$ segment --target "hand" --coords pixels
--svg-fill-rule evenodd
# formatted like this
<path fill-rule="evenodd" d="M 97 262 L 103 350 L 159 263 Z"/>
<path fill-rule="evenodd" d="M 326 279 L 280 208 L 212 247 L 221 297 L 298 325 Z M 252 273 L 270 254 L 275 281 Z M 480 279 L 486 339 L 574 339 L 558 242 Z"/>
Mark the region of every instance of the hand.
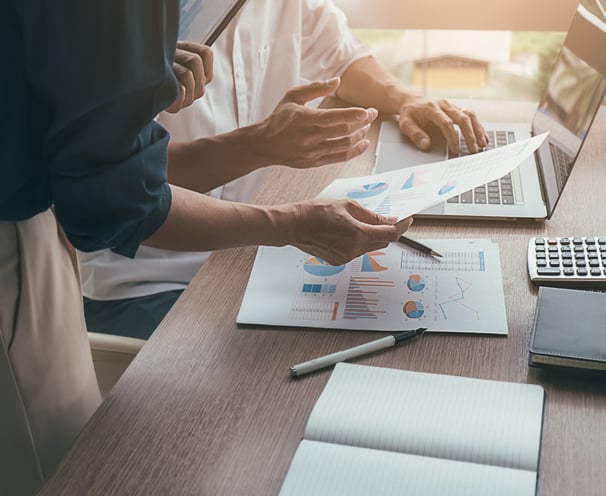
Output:
<path fill-rule="evenodd" d="M 341 265 L 365 253 L 382 248 L 391 242 L 397 240 L 399 236 L 409 228 L 412 223 L 412 218 L 404 219 L 398 222 L 396 218 L 382 216 L 364 208 L 352 200 L 312 200 L 295 204 L 298 209 L 297 218 L 292 224 L 295 241 L 290 243 L 305 252 L 318 257 L 332 265 Z"/>
<path fill-rule="evenodd" d="M 184 108 L 192 104 L 194 100 L 204 95 L 205 89 L 205 85 L 212 81 L 213 77 L 213 55 L 211 50 L 208 46 L 196 43 L 185 41 L 178 41 L 173 66 L 173 71 L 177 79 L 179 90 L 178 98 L 165 110 L 170 113 L 175 113 Z"/>
<path fill-rule="evenodd" d="M 332 95 L 341 83 L 339 77 L 323 82 L 316 82 L 291 89 L 285 95 L 269 117 L 258 125 L 257 151 L 264 160 L 271 164 L 285 165 L 297 168 L 311 168 L 327 164 L 347 161 L 363 153 L 369 147 L 369 142 L 366 138 L 370 128 L 370 124 L 376 117 L 378 113 L 374 108 L 366 109 L 358 107 L 331 109 L 318 109 L 306 107 L 306 103 L 316 98 Z"/>
<path fill-rule="evenodd" d="M 460 108 L 446 100 L 433 101 L 418 97 L 409 103 L 404 104 L 400 109 L 399 126 L 402 133 L 413 141 L 417 147 L 423 150 L 429 150 L 431 146 L 431 139 L 426 131 L 428 124 L 433 124 L 438 127 L 446 139 L 449 148 L 455 154 L 460 152 L 455 124 L 458 125 L 470 151 L 474 154 L 488 145 L 488 137 L 474 112 Z"/>

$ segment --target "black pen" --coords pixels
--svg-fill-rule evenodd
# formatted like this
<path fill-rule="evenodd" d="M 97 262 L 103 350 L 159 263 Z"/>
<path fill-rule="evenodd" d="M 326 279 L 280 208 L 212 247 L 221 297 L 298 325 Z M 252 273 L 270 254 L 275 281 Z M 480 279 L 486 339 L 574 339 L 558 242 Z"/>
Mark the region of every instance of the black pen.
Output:
<path fill-rule="evenodd" d="M 407 331 L 375 340 L 349 349 L 337 352 L 305 362 L 295 365 L 290 368 L 290 372 L 292 376 L 300 376 L 307 373 L 336 364 L 336 363 L 384 349 L 414 338 L 424 333 L 428 328 L 418 328 L 418 329 Z"/>
<path fill-rule="evenodd" d="M 421 243 L 410 238 L 406 237 L 402 235 L 398 238 L 398 242 L 399 242 L 407 246 L 415 249 L 423 253 L 428 254 L 432 256 L 438 257 L 442 257 L 443 255 L 437 252 L 431 248 Z"/>

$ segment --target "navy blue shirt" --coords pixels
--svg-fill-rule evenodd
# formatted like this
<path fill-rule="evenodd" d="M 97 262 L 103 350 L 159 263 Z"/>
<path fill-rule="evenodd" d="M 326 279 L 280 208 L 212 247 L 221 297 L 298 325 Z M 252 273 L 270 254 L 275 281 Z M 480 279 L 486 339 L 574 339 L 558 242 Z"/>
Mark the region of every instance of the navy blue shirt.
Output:
<path fill-rule="evenodd" d="M 0 11 L 0 220 L 24 220 L 54 206 L 57 218 L 76 248 L 86 251 L 108 248 L 128 256 L 134 256 L 140 242 L 150 236 L 164 221 L 170 207 L 171 197 L 166 175 L 168 133 L 152 119 L 175 99 L 177 89 L 172 69 L 178 30 L 179 0 L 2 0 Z"/>

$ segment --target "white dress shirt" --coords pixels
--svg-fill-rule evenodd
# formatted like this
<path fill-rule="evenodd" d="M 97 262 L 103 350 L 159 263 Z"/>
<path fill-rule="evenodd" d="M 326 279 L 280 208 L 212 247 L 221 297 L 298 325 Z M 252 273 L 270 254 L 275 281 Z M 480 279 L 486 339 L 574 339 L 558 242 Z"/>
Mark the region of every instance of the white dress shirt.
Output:
<path fill-rule="evenodd" d="M 309 82 L 341 75 L 352 62 L 369 54 L 349 30 L 345 16 L 330 0 L 249 0 L 235 19 L 227 28 L 214 45 L 214 79 L 206 88 L 205 95 L 189 107 L 176 114 L 161 113 L 157 120 L 168 129 L 173 139 L 181 141 L 219 134 L 260 121 L 268 116 L 288 89 Z M 210 252 L 179 252 L 162 250 L 141 246 L 134 260 L 123 257 L 108 250 L 91 253 L 80 253 L 84 296 L 98 300 L 109 300 L 136 297 L 185 287 L 207 259 Z M 250 202 L 270 172 L 269 167 L 251 173 L 211 192 L 212 196 L 232 201 Z M 200 166 L 209 167 L 204 158 L 200 156 Z"/>

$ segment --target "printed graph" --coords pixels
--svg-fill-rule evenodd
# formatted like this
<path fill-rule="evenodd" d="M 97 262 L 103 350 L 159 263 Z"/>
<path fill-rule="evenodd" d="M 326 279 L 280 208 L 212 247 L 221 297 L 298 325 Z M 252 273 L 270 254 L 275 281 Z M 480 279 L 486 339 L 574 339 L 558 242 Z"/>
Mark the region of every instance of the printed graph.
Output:
<path fill-rule="evenodd" d="M 423 185 L 424 183 L 422 176 L 422 171 L 418 171 L 416 172 L 412 172 L 401 186 L 400 190 L 411 189 Z"/>
<path fill-rule="evenodd" d="M 424 189 L 419 189 L 411 188 L 398 191 L 393 191 L 381 199 L 380 203 L 372 210 L 382 215 L 389 215 L 400 212 L 407 209 L 412 201 L 418 200 L 424 196 Z"/>
<path fill-rule="evenodd" d="M 362 256 L 357 258 L 349 263 L 350 273 L 365 272 L 363 273 L 376 272 L 383 272 L 390 269 L 380 263 L 381 257 L 385 256 L 385 252 L 379 251 L 374 251 L 365 254 Z"/>
<path fill-rule="evenodd" d="M 400 269 L 418 272 L 438 270 L 442 272 L 484 272 L 486 269 L 486 261 L 484 251 L 450 251 L 440 249 L 443 257 L 439 259 L 435 257 L 410 250 L 402 250 Z"/>
<path fill-rule="evenodd" d="M 380 264 L 376 259 L 377 257 L 385 255 L 385 253 L 380 251 L 376 251 L 365 254 L 362 258 L 361 271 L 364 272 L 380 272 L 388 270 L 388 268 Z"/>
<path fill-rule="evenodd" d="M 424 315 L 425 311 L 424 304 L 420 301 L 411 300 L 404 303 L 403 307 L 403 311 L 405 315 L 409 318 L 414 319 L 419 319 Z"/>
<path fill-rule="evenodd" d="M 420 292 L 424 290 L 426 286 L 426 282 L 425 278 L 418 274 L 413 274 L 409 276 L 406 282 L 406 285 L 409 290 L 413 292 Z"/>
<path fill-rule="evenodd" d="M 456 183 L 453 181 L 449 181 L 449 182 L 440 187 L 439 191 L 438 189 L 438 194 L 440 195 L 444 195 L 448 193 L 453 190 L 456 186 Z"/>
<path fill-rule="evenodd" d="M 302 289 L 302 293 L 307 294 L 319 295 L 332 294 L 336 294 L 337 284 L 304 284 Z"/>
<path fill-rule="evenodd" d="M 454 280 L 455 287 L 450 294 L 443 298 L 439 298 L 437 305 L 441 315 L 446 320 L 456 318 L 466 320 L 472 319 L 476 320 L 480 320 L 480 312 L 468 303 L 469 299 L 468 294 L 473 287 L 472 283 L 456 276 Z"/>
<path fill-rule="evenodd" d="M 317 299 L 301 299 L 293 302 L 289 315 L 290 319 L 305 321 L 336 321 L 337 319 L 339 307 L 339 303 L 331 300 Z"/>
<path fill-rule="evenodd" d="M 381 202 L 374 210 L 377 213 L 381 215 L 387 216 L 391 215 L 392 211 L 392 207 L 393 205 L 391 196 L 386 196 Z"/>
<path fill-rule="evenodd" d="M 349 283 L 346 298 L 343 318 L 347 320 L 366 319 L 377 319 L 382 315 L 386 313 L 382 305 L 381 291 L 386 288 L 394 288 L 396 282 L 382 279 L 378 277 L 364 276 L 352 276 Z"/>
<path fill-rule="evenodd" d="M 303 268 L 305 272 L 311 275 L 323 277 L 327 277 L 338 274 L 344 270 L 345 265 L 335 266 L 330 265 L 323 260 L 317 257 L 311 257 L 304 262 Z"/>
<path fill-rule="evenodd" d="M 347 197 L 353 199 L 363 199 L 370 198 L 385 192 L 389 187 L 388 183 L 382 182 L 372 183 L 366 184 L 347 193 Z"/>

